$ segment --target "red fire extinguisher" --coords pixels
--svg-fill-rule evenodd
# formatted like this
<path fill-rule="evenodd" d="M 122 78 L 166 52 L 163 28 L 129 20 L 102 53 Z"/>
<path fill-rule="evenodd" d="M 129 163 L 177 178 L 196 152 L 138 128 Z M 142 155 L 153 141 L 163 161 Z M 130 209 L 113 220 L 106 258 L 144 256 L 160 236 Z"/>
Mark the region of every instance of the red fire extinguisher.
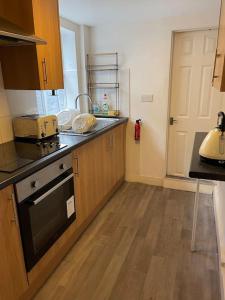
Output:
<path fill-rule="evenodd" d="M 136 120 L 135 127 L 135 141 L 139 141 L 140 139 L 141 125 L 141 119 L 137 119 L 139 120 Z"/>

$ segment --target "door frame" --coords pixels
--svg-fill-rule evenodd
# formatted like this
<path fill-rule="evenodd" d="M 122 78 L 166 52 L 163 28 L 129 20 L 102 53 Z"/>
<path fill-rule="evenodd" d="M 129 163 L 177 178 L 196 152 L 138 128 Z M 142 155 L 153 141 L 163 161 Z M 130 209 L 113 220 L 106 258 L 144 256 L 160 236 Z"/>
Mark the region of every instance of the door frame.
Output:
<path fill-rule="evenodd" d="M 174 46 L 175 34 L 177 33 L 194 32 L 199 31 L 214 30 L 218 30 L 218 27 L 213 26 L 211 27 L 205 27 L 190 29 L 175 30 L 171 31 L 171 38 L 170 57 L 169 84 L 168 92 L 168 96 L 167 115 L 167 120 L 166 139 L 166 147 L 165 162 L 166 162 L 164 174 L 165 174 L 165 178 L 168 177 L 174 177 L 174 178 L 183 180 L 189 178 L 177 177 L 178 176 L 175 177 L 171 175 L 168 175 L 168 164 L 169 140 L 169 132 L 170 126 L 169 121 L 171 108 L 172 88 L 172 74 L 173 60 Z"/>

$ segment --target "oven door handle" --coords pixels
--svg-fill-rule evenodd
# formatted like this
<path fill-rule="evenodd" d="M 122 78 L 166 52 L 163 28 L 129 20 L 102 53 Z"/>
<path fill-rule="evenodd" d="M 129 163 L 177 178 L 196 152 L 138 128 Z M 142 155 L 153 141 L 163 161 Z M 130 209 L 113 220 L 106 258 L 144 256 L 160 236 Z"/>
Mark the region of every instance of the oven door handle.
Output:
<path fill-rule="evenodd" d="M 32 202 L 33 205 L 37 205 L 38 204 L 42 201 L 49 195 L 59 187 L 63 185 L 64 183 L 68 181 L 72 178 L 73 178 L 74 174 L 71 174 L 63 180 L 61 181 L 56 185 L 41 196 L 37 199 L 33 201 Z"/>

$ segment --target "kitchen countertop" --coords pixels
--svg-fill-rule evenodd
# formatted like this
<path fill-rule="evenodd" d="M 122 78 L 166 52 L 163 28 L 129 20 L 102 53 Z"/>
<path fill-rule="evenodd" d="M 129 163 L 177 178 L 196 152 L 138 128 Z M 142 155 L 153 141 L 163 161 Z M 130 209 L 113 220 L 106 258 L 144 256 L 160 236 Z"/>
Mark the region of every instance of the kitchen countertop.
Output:
<path fill-rule="evenodd" d="M 85 137 L 80 136 L 62 135 L 59 134 L 59 142 L 62 144 L 67 144 L 68 146 L 57 151 L 36 161 L 29 164 L 19 169 L 12 173 L 8 173 L 0 172 L 0 189 L 1 189 L 11 184 L 13 184 L 23 179 L 32 174 L 38 170 L 46 166 L 52 162 L 56 160 L 69 153 L 80 146 L 90 141 L 100 135 L 119 125 L 127 122 L 128 118 L 121 117 L 118 121 L 112 124 L 101 130 L 100 130 L 93 134 Z M 0 156 L 4 146 L 4 152 L 5 150 L 6 144 L 2 144 L 0 147 Z"/>
<path fill-rule="evenodd" d="M 195 136 L 194 144 L 193 148 L 191 165 L 190 168 L 189 175 L 191 178 L 202 179 L 210 180 L 225 181 L 225 166 L 215 166 L 207 163 L 200 160 L 199 151 L 199 149 L 203 140 L 207 134 L 208 133 L 202 132 L 197 132 Z"/>

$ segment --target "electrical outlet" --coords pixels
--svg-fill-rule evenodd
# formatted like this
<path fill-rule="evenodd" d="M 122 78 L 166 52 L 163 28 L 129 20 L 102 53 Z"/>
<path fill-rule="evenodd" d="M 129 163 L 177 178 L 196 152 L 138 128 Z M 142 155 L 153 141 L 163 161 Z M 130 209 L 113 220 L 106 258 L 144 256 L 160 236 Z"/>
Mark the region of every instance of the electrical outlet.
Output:
<path fill-rule="evenodd" d="M 153 98 L 154 98 L 153 94 L 148 94 L 150 95 L 145 94 L 147 95 L 142 95 L 141 98 L 141 102 L 153 102 Z"/>

